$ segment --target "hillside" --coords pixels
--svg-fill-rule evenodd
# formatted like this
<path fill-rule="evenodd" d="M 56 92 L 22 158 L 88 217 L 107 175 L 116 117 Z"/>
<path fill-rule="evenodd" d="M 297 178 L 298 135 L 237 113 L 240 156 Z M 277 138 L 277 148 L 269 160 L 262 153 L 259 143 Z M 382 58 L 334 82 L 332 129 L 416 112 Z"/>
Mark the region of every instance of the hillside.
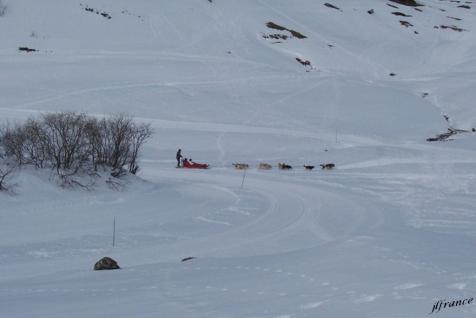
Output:
<path fill-rule="evenodd" d="M 158 317 L 421 317 L 431 312 L 435 301 L 465 299 L 476 295 L 473 247 L 476 237 L 475 191 L 476 119 L 476 1 L 428 0 L 408 1 L 355 0 L 182 0 L 178 1 L 118 0 L 2 0 L 6 10 L 0 18 L 0 122 L 12 124 L 47 111 L 79 111 L 96 115 L 131 114 L 140 122 L 150 122 L 156 133 L 141 155 L 139 178 L 129 177 L 115 190 L 99 182 L 93 191 L 62 189 L 51 180 L 51 172 L 26 168 L 14 174 L 15 194 L 0 194 L 0 317 Z M 206 172 L 175 169 L 175 151 L 180 147 L 188 157 L 212 165 Z M 106 254 L 118 260 L 123 270 L 104 273 L 92 272 L 93 263 Z M 476 311 L 474 304 L 441 310 L 441 317 L 473 317 Z M 428 138 L 447 132 L 448 128 L 462 130 L 445 141 L 427 142 Z M 231 167 L 235 161 L 252 165 L 245 175 Z M 117 245 L 111 246 L 112 219 L 117 218 Z M 275 165 L 283 161 L 295 167 L 292 171 L 279 171 Z M 319 170 L 319 163 L 336 163 L 334 171 Z M 268 172 L 256 168 L 261 161 L 275 166 Z M 304 171 L 303 164 L 317 165 L 314 171 Z"/>

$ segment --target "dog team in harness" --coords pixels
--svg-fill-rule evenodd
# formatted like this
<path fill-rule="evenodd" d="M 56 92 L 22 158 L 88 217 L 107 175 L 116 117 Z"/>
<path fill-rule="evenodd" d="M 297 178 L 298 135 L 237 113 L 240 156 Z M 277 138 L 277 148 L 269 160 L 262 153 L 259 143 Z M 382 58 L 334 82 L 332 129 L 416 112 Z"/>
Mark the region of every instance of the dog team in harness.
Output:
<path fill-rule="evenodd" d="M 192 158 L 186 158 L 182 156 L 182 150 L 178 149 L 176 156 L 177 164 L 177 168 L 200 169 L 208 169 L 210 166 L 207 164 L 193 162 Z M 243 163 L 233 163 L 232 165 L 238 170 L 245 170 L 249 168 L 249 164 Z M 325 163 L 320 165 L 322 170 L 331 170 L 335 168 L 335 163 Z M 271 164 L 261 162 L 258 167 L 258 169 L 263 170 L 269 170 L 273 168 Z M 281 170 L 290 170 L 294 168 L 292 166 L 285 163 L 278 163 L 278 168 Z M 314 169 L 314 166 L 308 165 L 304 165 L 305 170 L 310 170 Z"/>

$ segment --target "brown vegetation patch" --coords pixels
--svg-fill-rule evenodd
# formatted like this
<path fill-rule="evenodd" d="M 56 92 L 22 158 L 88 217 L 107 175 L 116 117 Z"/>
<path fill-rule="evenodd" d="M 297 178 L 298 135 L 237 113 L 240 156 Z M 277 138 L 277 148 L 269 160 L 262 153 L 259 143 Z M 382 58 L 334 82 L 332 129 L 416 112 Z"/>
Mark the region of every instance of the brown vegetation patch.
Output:
<path fill-rule="evenodd" d="M 393 15 L 407 17 L 413 17 L 410 15 L 408 15 L 404 13 L 400 12 L 392 12 Z"/>
<path fill-rule="evenodd" d="M 289 36 L 281 34 L 263 34 L 262 37 L 266 39 L 283 40 L 285 40 L 289 38 Z"/>
<path fill-rule="evenodd" d="M 307 38 L 306 36 L 299 32 L 285 27 L 270 21 L 270 22 L 265 23 L 268 28 L 280 31 L 286 31 L 290 33 L 292 35 L 276 34 L 263 34 L 263 38 L 267 39 L 271 38 L 272 39 L 281 40 L 285 40 L 289 38 L 294 38 L 303 39 Z"/>
<path fill-rule="evenodd" d="M 112 16 L 108 13 L 104 11 L 100 11 L 90 7 L 88 5 L 84 6 L 81 2 L 80 6 L 86 11 L 89 12 L 94 13 L 103 17 L 107 19 L 112 19 Z"/>
<path fill-rule="evenodd" d="M 340 8 L 334 5 L 329 3 L 328 3 L 323 4 L 327 7 L 341 11 L 342 11 Z"/>
<path fill-rule="evenodd" d="M 305 66 L 311 66 L 311 62 L 308 60 L 304 60 L 300 58 L 297 57 L 296 60 L 298 62 L 302 65 Z"/>
<path fill-rule="evenodd" d="M 27 47 L 20 47 L 17 49 L 21 52 L 26 52 L 28 53 L 33 52 L 37 52 L 38 50 Z"/>
<path fill-rule="evenodd" d="M 281 31 L 288 30 L 288 29 L 275 23 L 270 21 L 271 22 L 267 22 L 266 25 L 269 28 L 279 30 Z"/>
<path fill-rule="evenodd" d="M 431 137 L 426 139 L 426 141 L 430 142 L 441 141 L 448 141 L 451 136 L 462 133 L 466 133 L 470 131 L 465 130 L 450 128 L 448 128 L 448 132 L 436 135 L 435 137 Z"/>
<path fill-rule="evenodd" d="M 422 6 L 424 6 L 423 5 L 414 0 L 389 0 L 389 1 L 397 3 L 402 5 L 415 7 Z"/>
<path fill-rule="evenodd" d="M 402 20 L 400 20 L 400 24 L 403 26 L 408 27 L 406 28 L 410 27 L 413 27 L 413 23 L 412 25 L 410 22 Z"/>
<path fill-rule="evenodd" d="M 439 27 L 442 29 L 450 29 L 454 31 L 460 32 L 467 31 L 467 30 L 460 28 L 454 25 L 449 26 L 445 25 L 440 25 Z"/>

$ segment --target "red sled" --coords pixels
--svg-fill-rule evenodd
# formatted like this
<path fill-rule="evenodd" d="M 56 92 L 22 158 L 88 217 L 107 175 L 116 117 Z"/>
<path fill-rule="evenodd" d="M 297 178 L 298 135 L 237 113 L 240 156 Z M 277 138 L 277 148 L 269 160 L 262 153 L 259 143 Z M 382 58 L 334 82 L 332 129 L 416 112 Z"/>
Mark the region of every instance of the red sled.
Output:
<path fill-rule="evenodd" d="M 209 167 L 209 165 L 207 164 L 202 164 L 193 162 L 186 160 L 184 160 L 182 164 L 183 169 L 184 168 L 195 169 L 208 169 Z"/>

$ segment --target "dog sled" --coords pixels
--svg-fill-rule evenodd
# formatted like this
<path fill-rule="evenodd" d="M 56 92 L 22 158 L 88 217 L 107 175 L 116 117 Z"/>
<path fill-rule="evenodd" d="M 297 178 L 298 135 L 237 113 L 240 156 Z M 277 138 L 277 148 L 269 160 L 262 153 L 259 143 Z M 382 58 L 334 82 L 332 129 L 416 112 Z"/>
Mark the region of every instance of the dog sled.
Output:
<path fill-rule="evenodd" d="M 210 167 L 208 166 L 210 165 L 206 164 L 197 163 L 187 159 L 184 159 L 182 162 L 182 168 L 191 169 L 207 169 Z"/>

